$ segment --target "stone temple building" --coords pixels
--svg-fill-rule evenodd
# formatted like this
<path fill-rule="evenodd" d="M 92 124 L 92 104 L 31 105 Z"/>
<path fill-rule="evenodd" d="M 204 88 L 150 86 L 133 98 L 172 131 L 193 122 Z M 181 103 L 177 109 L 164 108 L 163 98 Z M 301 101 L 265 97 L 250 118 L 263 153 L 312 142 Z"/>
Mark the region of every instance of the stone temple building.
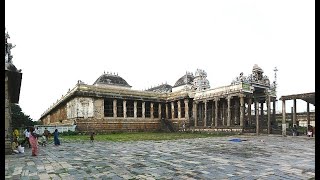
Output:
<path fill-rule="evenodd" d="M 247 131 L 259 133 L 263 132 L 270 133 L 271 126 L 275 118 L 276 82 L 270 83 L 269 78 L 263 74 L 263 70 L 258 65 L 254 65 L 251 74 L 246 76 L 242 73 L 228 85 L 221 87 L 211 88 L 207 78 L 207 74 L 204 70 L 198 69 L 193 73 L 188 72 L 178 79 L 174 85 L 164 84 L 145 90 L 133 90 L 126 80 L 117 74 L 109 73 L 103 73 L 92 85 L 86 84 L 80 81 L 66 94 L 43 113 L 40 119 L 43 125 L 76 125 L 76 129 L 82 132 L 92 131 L 101 132 L 124 131 L 157 131 L 171 126 L 173 130 L 178 130 L 184 123 L 188 129 L 198 129 L 218 131 L 238 131 L 243 132 Z"/>

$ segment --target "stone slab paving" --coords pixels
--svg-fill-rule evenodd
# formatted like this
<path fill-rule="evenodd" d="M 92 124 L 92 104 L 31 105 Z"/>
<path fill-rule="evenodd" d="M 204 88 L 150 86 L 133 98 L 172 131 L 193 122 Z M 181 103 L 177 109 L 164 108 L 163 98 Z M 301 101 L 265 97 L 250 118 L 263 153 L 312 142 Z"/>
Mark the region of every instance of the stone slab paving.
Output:
<path fill-rule="evenodd" d="M 62 146 L 54 146 L 50 144 L 46 147 L 40 147 L 40 152 L 38 157 L 31 157 L 31 149 L 26 149 L 25 154 L 5 155 L 5 179 L 111 179 L 115 180 L 128 179 L 143 179 L 147 180 L 162 179 L 275 179 L 308 179 L 315 176 L 315 139 L 304 137 L 284 137 L 272 135 L 263 135 L 259 136 L 239 136 L 166 141 L 113 142 L 65 142 L 62 140 Z M 246 141 L 238 142 L 228 141 L 233 138 L 239 138 Z"/>

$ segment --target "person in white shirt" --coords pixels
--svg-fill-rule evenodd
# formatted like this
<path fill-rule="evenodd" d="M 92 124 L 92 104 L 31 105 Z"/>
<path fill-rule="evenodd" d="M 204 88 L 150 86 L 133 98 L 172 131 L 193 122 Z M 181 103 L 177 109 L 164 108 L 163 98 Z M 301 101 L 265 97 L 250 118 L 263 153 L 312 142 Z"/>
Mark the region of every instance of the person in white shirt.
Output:
<path fill-rule="evenodd" d="M 35 131 L 34 132 L 35 134 L 40 135 L 40 131 L 38 127 L 37 127 Z"/>

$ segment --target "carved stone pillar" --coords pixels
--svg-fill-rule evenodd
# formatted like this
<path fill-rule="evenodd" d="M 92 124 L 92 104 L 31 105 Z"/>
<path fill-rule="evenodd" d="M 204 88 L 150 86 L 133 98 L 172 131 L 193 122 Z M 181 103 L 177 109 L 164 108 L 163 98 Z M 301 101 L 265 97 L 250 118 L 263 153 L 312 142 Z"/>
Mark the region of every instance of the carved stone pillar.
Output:
<path fill-rule="evenodd" d="M 252 125 L 251 112 L 252 111 L 251 108 L 252 101 L 252 97 L 250 96 L 248 100 L 248 118 L 247 116 L 248 125 Z"/>
<path fill-rule="evenodd" d="M 220 98 L 216 97 L 214 98 L 215 106 L 215 127 L 218 127 L 218 111 L 219 105 L 218 107 L 219 99 Z"/>
<path fill-rule="evenodd" d="M 178 107 L 178 118 L 180 121 L 181 117 L 181 104 L 180 100 L 177 101 Z"/>
<path fill-rule="evenodd" d="M 261 119 L 260 122 L 262 122 L 264 125 L 263 121 L 264 123 L 264 110 L 263 106 L 264 108 L 264 104 L 262 101 L 261 105 L 260 109 L 261 107 L 261 113 L 260 111 L 261 116 L 260 114 Z"/>
<path fill-rule="evenodd" d="M 270 100 L 271 102 L 270 95 L 267 95 L 267 130 L 268 132 L 266 133 L 270 134 L 271 130 L 271 111 L 270 109 L 271 107 L 270 108 L 271 104 Z"/>
<path fill-rule="evenodd" d="M 307 102 L 307 128 L 310 124 L 310 113 L 309 102 Z"/>
<path fill-rule="evenodd" d="M 127 118 L 127 111 L 126 104 L 126 100 L 123 100 L 123 117 L 126 118 Z"/>
<path fill-rule="evenodd" d="M 276 99 L 274 99 L 273 104 L 273 120 L 272 121 L 275 126 L 276 122 Z"/>
<path fill-rule="evenodd" d="M 255 99 L 255 108 L 256 122 L 256 134 L 259 135 L 260 126 L 259 123 L 259 103 L 257 99 Z"/>
<path fill-rule="evenodd" d="M 170 118 L 169 117 L 169 111 L 168 104 L 166 102 L 165 107 L 166 119 Z"/>
<path fill-rule="evenodd" d="M 231 118 L 231 102 L 232 96 L 228 96 L 227 99 L 227 126 L 229 127 L 230 126 Z"/>
<path fill-rule="evenodd" d="M 207 125 L 207 100 L 204 100 L 204 107 L 205 105 L 204 110 L 204 127 L 208 126 Z"/>
<path fill-rule="evenodd" d="M 162 115 L 161 103 L 161 101 L 158 105 L 158 116 L 160 120 Z"/>
<path fill-rule="evenodd" d="M 187 99 L 184 100 L 185 108 L 185 119 L 188 120 L 189 120 L 189 105 L 188 107 L 189 100 Z"/>
<path fill-rule="evenodd" d="M 235 106 L 234 113 L 234 122 L 233 120 L 235 126 L 236 123 L 237 125 L 239 120 L 238 114 L 239 115 L 238 111 L 239 113 L 239 100 L 238 102 L 235 98 L 234 102 L 235 100 L 235 104 L 234 108 Z"/>
<path fill-rule="evenodd" d="M 296 125 L 297 127 L 296 114 L 296 99 L 294 99 L 293 102 L 293 126 Z"/>
<path fill-rule="evenodd" d="M 116 118 L 117 118 L 117 99 L 114 99 L 113 102 L 113 117 Z"/>
<path fill-rule="evenodd" d="M 174 102 L 171 102 L 171 109 L 172 119 L 176 118 L 175 117 L 174 114 L 175 116 L 174 106 Z"/>
<path fill-rule="evenodd" d="M 142 102 L 142 117 L 144 120 L 145 116 L 145 102 Z"/>
<path fill-rule="evenodd" d="M 137 101 L 134 101 L 134 118 L 137 118 Z"/>
<path fill-rule="evenodd" d="M 194 126 L 197 127 L 197 103 L 195 100 L 193 103 L 193 112 Z"/>
<path fill-rule="evenodd" d="M 242 94 L 238 97 L 240 97 L 240 126 L 243 127 L 244 121 L 244 97 L 246 97 Z"/>
<path fill-rule="evenodd" d="M 154 104 L 152 101 L 150 104 L 150 115 L 151 119 L 154 119 Z"/>
<path fill-rule="evenodd" d="M 225 117 L 225 101 L 220 102 L 222 103 L 221 117 L 222 121 L 222 125 L 225 126 L 226 126 Z"/>
<path fill-rule="evenodd" d="M 286 108 L 285 105 L 286 107 L 285 101 L 286 100 L 282 100 L 282 135 L 285 136 L 286 136 Z"/>

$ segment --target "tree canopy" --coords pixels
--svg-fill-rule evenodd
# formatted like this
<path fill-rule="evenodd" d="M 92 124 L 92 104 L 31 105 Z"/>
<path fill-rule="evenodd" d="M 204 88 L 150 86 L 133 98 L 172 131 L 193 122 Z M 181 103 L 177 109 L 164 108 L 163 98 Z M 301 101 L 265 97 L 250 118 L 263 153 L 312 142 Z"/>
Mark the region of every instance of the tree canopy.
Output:
<path fill-rule="evenodd" d="M 29 115 L 24 114 L 22 111 L 21 107 L 17 104 L 11 103 L 12 122 L 12 128 L 15 129 L 23 128 L 29 126 L 33 126 L 39 123 L 35 122 L 37 121 L 32 121 L 32 120 Z"/>

